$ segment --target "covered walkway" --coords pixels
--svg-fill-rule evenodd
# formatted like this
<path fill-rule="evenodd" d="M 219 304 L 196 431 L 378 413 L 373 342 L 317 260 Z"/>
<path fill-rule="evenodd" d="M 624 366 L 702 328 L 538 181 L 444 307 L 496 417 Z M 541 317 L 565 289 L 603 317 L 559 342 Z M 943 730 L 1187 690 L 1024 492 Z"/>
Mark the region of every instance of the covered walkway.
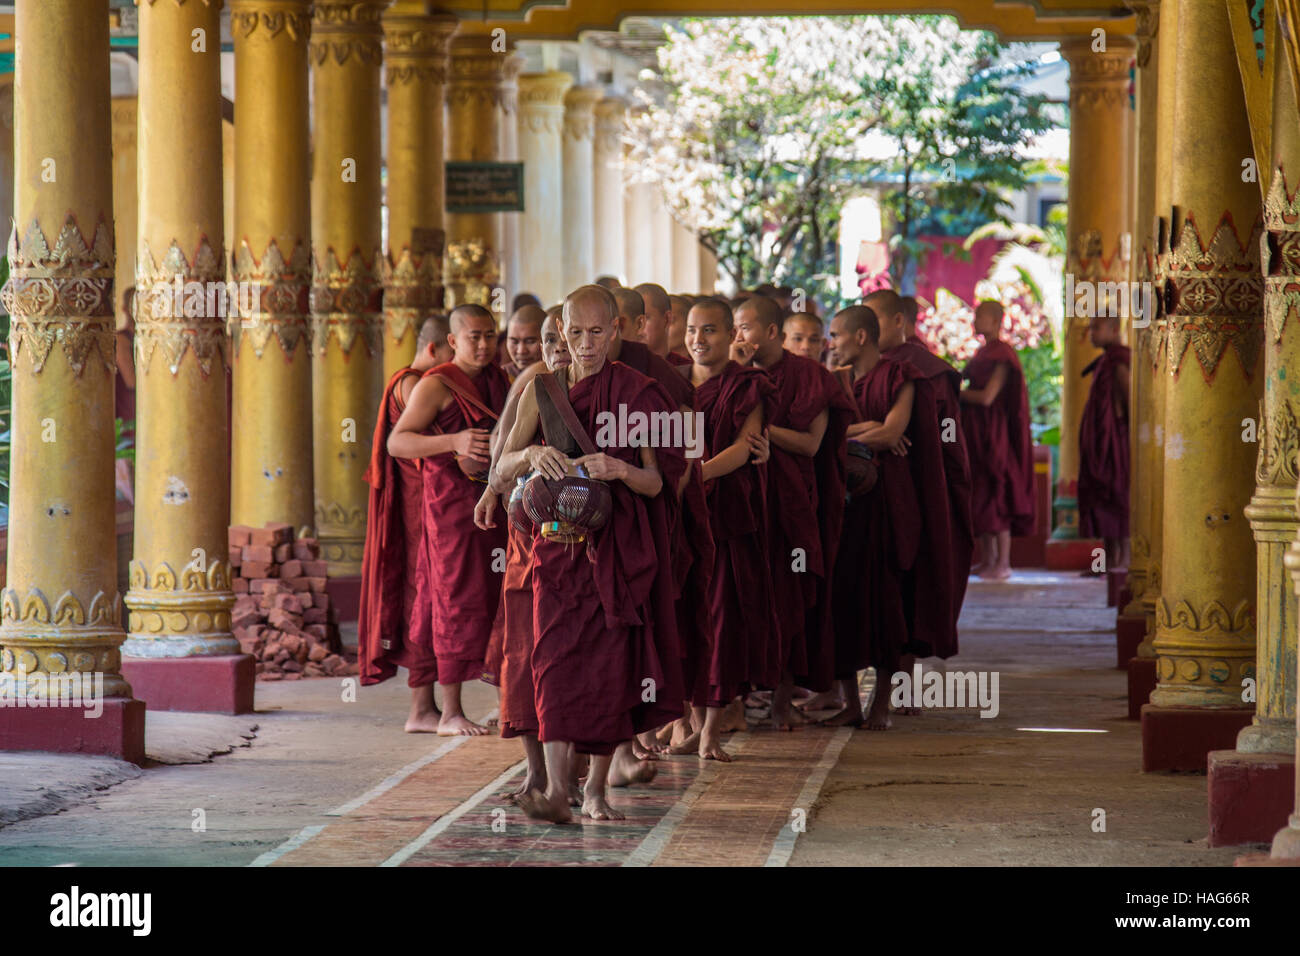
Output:
<path fill-rule="evenodd" d="M 23 761 L 25 779 L 57 780 L 73 803 L 69 809 L 0 827 L 0 865 L 692 865 L 1229 865 L 1251 847 L 1208 849 L 1204 774 L 1142 774 L 1139 724 L 1126 719 L 1126 677 L 1115 666 L 1113 617 L 1101 582 L 1070 575 L 1020 571 L 1010 584 L 972 583 L 963 619 L 962 653 L 949 668 L 999 672 L 999 714 L 983 720 L 973 708 L 897 718 L 890 733 L 819 729 L 779 735 L 754 722 L 749 732 L 730 736 L 733 765 L 703 764 L 693 757 L 664 760 L 653 784 L 612 791 L 612 802 L 628 819 L 562 827 L 533 823 L 501 798 L 522 774 L 520 745 L 494 737 L 441 739 L 400 733 L 408 696 L 401 680 L 361 690 L 357 702 L 344 702 L 335 678 L 259 686 L 258 713 L 242 718 L 184 714 L 188 726 L 149 725 L 150 751 L 162 752 L 171 736 L 197 737 L 193 721 L 210 721 L 206 738 L 236 747 L 202 765 L 149 765 L 143 771 L 103 757 L 0 754 L 0 821 L 23 799 L 12 764 Z M 468 686 L 470 715 L 481 716 L 493 706 L 489 687 Z M 1094 830 L 1097 809 L 1105 810 L 1105 832 Z"/>

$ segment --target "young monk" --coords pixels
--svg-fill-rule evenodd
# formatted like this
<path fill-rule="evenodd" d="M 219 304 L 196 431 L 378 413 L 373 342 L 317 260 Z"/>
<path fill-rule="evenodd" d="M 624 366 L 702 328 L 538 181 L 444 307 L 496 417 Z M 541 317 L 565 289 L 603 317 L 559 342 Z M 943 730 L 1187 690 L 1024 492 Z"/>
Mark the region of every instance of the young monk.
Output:
<path fill-rule="evenodd" d="M 669 352 L 667 359 L 672 364 L 685 367 L 693 364 L 685 346 L 685 337 L 686 317 L 693 303 L 691 297 L 676 294 L 670 296 L 671 309 L 669 327 Z"/>
<path fill-rule="evenodd" d="M 685 466 L 682 449 L 612 446 L 584 455 L 538 375 L 525 387 L 498 468 L 509 479 L 529 469 L 557 480 L 581 465 L 590 477 L 608 482 L 614 505 L 608 522 L 577 547 L 537 536 L 533 547 L 534 643 L 532 658 L 535 701 L 547 775 L 547 790 L 523 794 L 518 803 L 531 817 L 568 822 L 569 745 L 592 756 L 584 794 L 583 813 L 597 820 L 622 818 L 606 797 L 607 776 L 616 747 L 637 733 L 670 721 L 675 701 L 681 699 L 680 670 L 671 667 L 679 654 L 673 620 L 671 571 L 662 559 L 668 552 L 667 523 L 660 492 L 679 481 Z M 572 363 L 555 375 L 587 437 L 595 436 L 602 413 L 616 414 L 619 406 L 647 416 L 672 410 L 672 400 L 649 378 L 607 358 L 619 311 L 608 291 L 585 285 L 566 298 L 563 323 Z M 647 679 L 656 690 L 652 701 L 643 699 Z M 534 443 L 540 433 L 547 444 Z"/>
<path fill-rule="evenodd" d="M 854 395 L 862 421 L 849 426 L 848 438 L 866 444 L 874 453 L 879 475 L 874 489 L 852 498 L 846 507 L 832 593 L 836 648 L 836 678 L 846 707 L 824 724 L 862 726 L 863 718 L 856 672 L 868 666 L 876 668 L 875 687 L 865 724 L 871 730 L 889 730 L 889 686 L 910 635 L 904 576 L 913 569 L 921 528 L 921 508 L 907 460 L 907 436 L 919 374 L 912 365 L 880 355 L 879 326 L 875 313 L 867 306 L 852 306 L 836 314 L 831 323 L 831 345 L 836 362 L 851 369 Z"/>
<path fill-rule="evenodd" d="M 702 466 L 703 481 L 713 484 L 708 495 L 710 525 L 716 549 L 709 596 L 715 627 L 707 668 L 701 668 L 692 697 L 694 722 L 698 724 L 698 753 L 703 759 L 732 760 L 721 744 L 723 711 L 751 685 L 775 686 L 781 680 L 775 645 L 774 614 L 767 534 L 766 468 L 750 460 L 758 453 L 753 441 L 760 437 L 774 388 L 762 370 L 742 366 L 729 359 L 734 333 L 733 312 L 723 299 L 705 299 L 688 312 L 686 340 L 693 356 L 692 383 L 696 386 L 695 407 L 704 415 L 706 442 L 712 456 Z"/>
<path fill-rule="evenodd" d="M 387 451 L 388 438 L 423 373 L 438 365 L 438 348 L 447 348 L 448 327 L 446 321 L 430 318 L 422 325 L 417 340 L 417 350 L 412 365 L 395 373 L 385 389 L 374 434 L 371 461 L 365 477 L 370 485 L 367 528 L 362 565 L 362 587 L 357 629 L 362 685 L 378 684 L 394 676 L 398 666 L 407 667 L 412 700 L 405 726 L 406 733 L 437 733 L 442 716 L 435 702 L 434 685 L 437 680 L 437 664 L 432 644 L 431 609 L 427 583 L 419 574 L 425 531 L 420 461 L 393 457 Z"/>
<path fill-rule="evenodd" d="M 634 288 L 642 297 L 646 318 L 643 341 L 654 354 L 674 365 L 690 365 L 690 360 L 675 354 L 671 351 L 670 334 L 674 319 L 672 300 L 663 287 L 653 283 L 642 283 Z"/>
<path fill-rule="evenodd" d="M 1082 371 L 1093 376 L 1082 415 L 1079 436 L 1080 459 L 1077 495 L 1081 536 L 1088 538 L 1102 537 L 1106 551 L 1106 568 L 1126 569 L 1128 565 L 1129 521 L 1129 386 L 1131 351 L 1119 341 L 1120 325 L 1118 317 L 1091 318 L 1089 332 L 1091 343 L 1104 351 Z"/>
<path fill-rule="evenodd" d="M 531 659 L 533 648 L 533 600 L 532 571 L 533 531 L 517 527 L 513 521 L 507 521 L 508 541 L 501 610 L 496 626 L 502 635 L 500 676 L 500 731 L 503 738 L 519 737 L 524 745 L 528 768 L 521 786 L 507 798 L 513 800 L 532 790 L 545 791 L 547 783 L 545 764 L 538 733 Z M 498 426 L 492 435 L 492 467 L 488 483 L 475 510 L 475 524 L 486 531 L 492 529 L 500 512 L 498 503 L 509 498 L 514 484 L 500 476 L 500 452 L 516 420 L 519 396 L 538 373 L 568 367 L 570 360 L 567 345 L 558 327 L 558 308 L 548 312 L 541 328 L 542 362 L 529 367 L 513 382 Z"/>
<path fill-rule="evenodd" d="M 396 458 L 421 459 L 426 537 L 425 562 L 432 607 L 432 642 L 437 661 L 438 681 L 444 688 L 444 707 L 438 730 L 439 735 L 480 735 L 489 731 L 466 717 L 461 706 L 461 684 L 481 677 L 490 636 L 500 597 L 501 575 L 492 569 L 494 549 L 506 547 L 504 527 L 486 531 L 475 527 L 474 512 L 480 487 L 462 469 L 457 459 L 469 458 L 487 465 L 489 458 L 489 430 L 501 411 L 510 384 L 507 375 L 493 363 L 497 332 L 492 314 L 479 305 L 459 305 L 450 315 L 453 361 L 427 370 L 413 390 L 388 439 L 388 452 Z"/>
<path fill-rule="evenodd" d="M 911 448 L 910 465 L 918 489 L 926 489 L 945 500 L 946 508 L 922 511 L 925 524 L 924 545 L 918 557 L 917 574 L 928 583 L 917 611 L 919 618 L 916 627 L 921 656 L 950 657 L 957 653 L 957 619 L 964 601 L 974 544 L 971 520 L 970 466 L 961 424 L 961 376 L 952 366 L 926 349 L 917 338 L 907 336 L 909 310 L 904 299 L 891 289 L 880 289 L 863 298 L 879 319 L 879 348 L 884 356 L 909 363 L 920 372 L 912 419 L 913 430 L 924 429 L 927 439 Z M 938 448 L 942 459 L 929 461 L 924 452 Z M 910 654 L 901 663 L 903 670 L 911 672 Z M 934 586 L 941 580 L 946 586 Z"/>
<path fill-rule="evenodd" d="M 538 306 L 531 304 L 524 304 L 512 314 L 507 324 L 506 348 L 510 361 L 502 366 L 511 378 L 516 377 L 531 365 L 541 360 L 540 329 L 546 313 Z"/>
<path fill-rule="evenodd" d="M 974 329 L 986 342 L 965 366 L 963 376 L 970 384 L 959 394 L 963 407 L 963 424 L 970 461 L 972 489 L 971 503 L 973 531 L 981 541 L 982 559 L 974 572 L 993 581 L 1010 578 L 1010 537 L 1032 533 L 1035 521 L 1032 453 L 1029 426 L 1028 395 L 1017 352 L 1001 339 L 1004 310 L 999 302 L 989 300 L 979 303 L 975 311 Z"/>
<path fill-rule="evenodd" d="M 807 313 L 794 313 L 785 318 L 782 326 L 785 342 L 785 348 L 794 354 L 820 363 L 823 359 L 826 347 L 823 325 L 820 319 Z"/>
<path fill-rule="evenodd" d="M 849 399 L 835 377 L 816 361 L 786 352 L 781 343 L 781 309 L 777 302 L 767 296 L 753 296 L 734 312 L 736 337 L 748 345 L 754 366 L 765 370 L 775 389 L 767 433 L 773 447 L 767 469 L 770 559 L 778 626 L 777 662 L 781 677 L 772 699 L 772 725 L 778 730 L 792 730 L 798 718 L 791 702 L 795 675 L 801 676 L 801 685 L 819 691 L 828 691 L 834 677 L 833 640 L 829 612 L 829 580 L 840 533 L 844 501 L 844 434 L 854 415 Z"/>

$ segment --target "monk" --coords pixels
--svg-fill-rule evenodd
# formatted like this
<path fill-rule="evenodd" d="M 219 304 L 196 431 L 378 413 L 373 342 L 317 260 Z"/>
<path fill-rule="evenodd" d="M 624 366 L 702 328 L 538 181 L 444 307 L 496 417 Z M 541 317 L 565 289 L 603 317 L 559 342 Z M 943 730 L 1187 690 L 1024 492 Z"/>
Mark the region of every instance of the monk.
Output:
<path fill-rule="evenodd" d="M 620 336 L 624 341 L 645 342 L 646 325 L 648 318 L 643 297 L 636 290 L 622 287 L 613 291 L 618 306 L 619 314 Z"/>
<path fill-rule="evenodd" d="M 370 485 L 367 530 L 363 554 L 358 636 L 362 685 L 378 684 L 394 676 L 398 666 L 407 667 L 412 699 L 404 730 L 408 733 L 437 733 L 442 715 L 435 702 L 434 686 L 437 680 L 437 663 L 432 644 L 431 611 L 427 582 L 419 573 L 425 532 L 420 461 L 393 457 L 387 451 L 388 438 L 423 373 L 439 365 L 438 348 L 447 348 L 448 327 L 445 320 L 429 318 L 418 332 L 416 354 L 411 365 L 394 373 L 385 389 L 375 429 L 371 459 L 365 478 Z"/>
<path fill-rule="evenodd" d="M 685 346 L 685 335 L 686 317 L 693 303 L 692 297 L 676 294 L 670 296 L 671 308 L 669 327 L 669 353 L 667 357 L 670 363 L 685 367 L 693 364 Z"/>
<path fill-rule="evenodd" d="M 795 676 L 801 676 L 801 685 L 819 691 L 829 690 L 834 676 L 834 649 L 829 610 L 829 579 L 840 534 L 844 500 L 844 434 L 853 417 L 852 405 L 837 379 L 818 362 L 786 352 L 781 343 L 781 306 L 768 296 L 755 296 L 745 301 L 734 314 L 736 336 L 750 347 L 752 364 L 766 371 L 775 389 L 767 433 L 773 447 L 767 469 L 770 561 L 777 615 L 777 661 L 781 677 L 772 699 L 771 723 L 778 730 L 791 730 L 799 719 L 791 703 Z"/>
<path fill-rule="evenodd" d="M 866 296 L 863 302 L 878 316 L 880 350 L 885 357 L 909 363 L 920 372 L 911 430 L 924 429 L 927 440 L 913 448 L 909 461 L 918 489 L 933 482 L 946 500 L 946 510 L 923 513 L 925 545 L 918 556 L 917 573 L 926 584 L 924 600 L 918 608 L 917 642 L 924 645 L 922 656 L 950 657 L 957 653 L 957 619 L 964 601 L 974 545 L 971 517 L 971 484 L 969 459 L 961 426 L 961 376 L 952 366 L 925 348 L 915 336 L 908 336 L 909 309 L 904 299 L 891 289 L 880 289 Z M 941 451 L 941 461 L 929 461 L 922 451 L 937 448 Z M 901 667 L 909 673 L 913 662 L 905 656 Z M 947 581 L 946 587 L 935 587 L 937 581 Z"/>
<path fill-rule="evenodd" d="M 595 453 L 581 453 L 583 439 L 570 431 L 539 375 L 521 393 L 516 420 L 504 445 L 498 468 L 509 479 L 530 470 L 558 480 L 580 465 L 590 477 L 607 482 L 614 502 L 609 521 L 576 546 L 538 536 L 533 545 L 534 641 L 532 659 L 535 702 L 547 776 L 547 789 L 523 794 L 518 803 L 532 817 L 563 823 L 570 819 L 567 789 L 569 747 L 592 756 L 581 811 L 596 821 L 623 817 L 607 803 L 607 779 L 615 749 L 635 735 L 669 722 L 682 693 L 672 601 L 671 569 L 667 566 L 668 532 L 661 490 L 674 487 L 686 467 L 681 448 L 608 445 Z M 600 286 L 583 286 L 566 299 L 563 323 L 572 363 L 554 374 L 588 440 L 600 433 L 597 422 L 623 405 L 628 413 L 661 414 L 673 410 L 672 400 L 653 380 L 607 358 L 618 318 L 617 302 Z"/>
<path fill-rule="evenodd" d="M 920 303 L 914 296 L 901 296 L 900 301 L 903 309 L 905 337 L 907 341 L 915 344 L 933 353 L 933 347 L 919 334 L 918 326 Z"/>
<path fill-rule="evenodd" d="M 612 292 L 614 290 L 622 286 L 619 278 L 609 275 L 601 275 L 595 280 L 595 284 L 600 286 Z"/>
<path fill-rule="evenodd" d="M 484 531 L 475 526 L 474 513 L 479 494 L 478 485 L 462 469 L 457 459 L 468 458 L 486 465 L 489 460 L 489 431 L 502 409 L 509 386 L 508 375 L 493 363 L 498 332 L 492 314 L 479 305 L 465 304 L 451 311 L 449 343 L 455 353 L 454 361 L 427 370 L 413 390 L 388 439 L 388 452 L 396 458 L 422 459 L 425 530 L 425 572 L 428 576 L 432 610 L 432 644 L 437 660 L 438 680 L 444 691 L 444 707 L 438 730 L 439 735 L 481 735 L 489 731 L 466 717 L 461 706 L 461 684 L 482 676 L 488 643 L 500 596 L 501 575 L 492 569 L 495 558 L 506 546 L 504 527 Z"/>
<path fill-rule="evenodd" d="M 1081 537 L 1103 538 L 1107 568 L 1126 569 L 1128 565 L 1129 521 L 1129 384 L 1131 361 L 1131 350 L 1120 342 L 1119 318 L 1102 316 L 1090 320 L 1089 335 L 1092 344 L 1104 351 L 1083 370 L 1083 375 L 1092 375 L 1089 394 L 1082 413 L 1079 436 L 1080 459 L 1077 496 Z"/>
<path fill-rule="evenodd" d="M 970 384 L 959 394 L 963 407 L 963 424 L 970 461 L 972 489 L 971 503 L 973 531 L 980 538 L 982 557 L 974 572 L 993 581 L 1010 578 L 1010 536 L 1031 534 L 1035 524 L 1035 502 L 1027 391 L 1018 355 L 1001 337 L 1004 309 L 1000 303 L 986 299 L 975 308 L 974 329 L 986 341 L 967 364 L 962 375 Z"/>
<path fill-rule="evenodd" d="M 832 590 L 836 653 L 835 669 L 845 709 L 823 722 L 829 725 L 861 726 L 864 721 L 856 673 L 867 666 L 876 669 L 875 687 L 865 724 L 871 730 L 889 730 L 889 687 L 910 636 L 906 576 L 914 567 L 921 531 L 921 507 L 907 459 L 907 437 L 920 373 L 910 364 L 883 356 L 879 349 L 879 322 L 872 308 L 854 305 L 836 314 L 831 323 L 831 346 L 837 364 L 851 370 L 852 390 L 862 421 L 849 426 L 848 436 L 873 450 L 879 478 L 871 491 L 853 497 L 846 507 Z"/>
<path fill-rule="evenodd" d="M 527 770 L 520 787 L 506 799 L 514 800 L 531 790 L 546 790 L 546 771 L 538 731 L 531 660 L 533 645 L 533 605 L 532 570 L 533 530 L 518 528 L 513 521 L 507 521 L 508 541 L 501 607 L 496 626 L 501 638 L 501 662 L 499 673 L 501 709 L 499 724 L 502 738 L 520 737 L 525 750 Z M 492 464 L 489 481 L 475 509 L 475 524 L 486 531 L 492 529 L 500 512 L 499 503 L 510 496 L 514 485 L 499 474 L 500 453 L 517 417 L 518 397 L 539 372 L 567 367 L 570 361 L 567 345 L 551 312 L 547 313 L 541 328 L 542 362 L 525 369 L 512 385 L 498 426 L 492 437 Z"/>
<path fill-rule="evenodd" d="M 739 365 L 729 358 L 735 330 L 733 315 L 725 299 L 705 299 L 688 312 L 686 340 L 693 356 L 692 382 L 696 387 L 695 408 L 704 415 L 706 443 L 711 455 L 702 466 L 703 481 L 712 485 L 707 496 L 710 524 L 716 548 L 710 591 L 714 630 L 707 668 L 701 668 L 692 697 L 694 722 L 699 723 L 699 754 L 702 759 L 732 760 L 720 744 L 724 710 L 751 686 L 775 687 L 780 679 L 767 534 L 766 466 L 753 462 L 774 389 L 763 370 Z"/>
<path fill-rule="evenodd" d="M 794 354 L 821 363 L 826 349 L 826 343 L 823 324 L 819 318 L 807 313 L 795 313 L 785 317 L 782 326 L 785 348 Z"/>
<path fill-rule="evenodd" d="M 546 313 L 538 305 L 524 304 L 512 314 L 507 324 L 506 348 L 510 361 L 502 366 L 511 378 L 518 376 L 523 370 L 541 360 L 540 329 Z"/>

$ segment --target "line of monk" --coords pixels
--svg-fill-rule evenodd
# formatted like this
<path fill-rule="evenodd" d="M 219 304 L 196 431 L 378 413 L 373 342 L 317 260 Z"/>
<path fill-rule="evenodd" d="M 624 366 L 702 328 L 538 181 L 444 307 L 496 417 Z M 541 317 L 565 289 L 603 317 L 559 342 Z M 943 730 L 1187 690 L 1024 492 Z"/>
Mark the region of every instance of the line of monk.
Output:
<path fill-rule="evenodd" d="M 962 373 L 934 354 L 916 332 L 916 302 L 884 289 L 824 321 L 790 291 L 768 287 L 736 297 L 672 295 L 651 282 L 628 289 L 605 277 L 544 312 L 535 301 L 519 301 L 501 343 L 492 313 L 468 304 L 423 324 L 414 361 L 388 382 L 375 432 L 359 633 L 363 684 L 380 683 L 405 666 L 413 696 L 405 730 L 463 736 L 492 732 L 463 713 L 461 686 L 479 678 L 499 686 L 498 732 L 522 740 L 529 770 L 512 799 L 534 818 L 565 823 L 576 806 L 591 819 L 620 819 L 607 790 L 653 779 L 656 761 L 677 754 L 730 762 L 722 735 L 747 726 L 746 709 L 769 708 L 772 727 L 790 731 L 824 711 L 823 725 L 890 728 L 889 677 L 921 657 L 949 658 L 958 652 L 957 627 L 977 534 L 983 543 L 982 573 L 995 579 L 1009 574 L 1009 538 L 1034 516 L 1026 386 L 1014 349 L 1001 340 L 1003 315 L 997 303 L 980 303 L 974 325 L 986 342 Z M 1096 533 L 1122 540 L 1128 532 L 1113 474 L 1125 473 L 1127 354 L 1112 327 L 1096 326 L 1093 341 L 1106 349 L 1094 370 L 1093 430 L 1114 456 L 1080 479 L 1080 504 Z M 876 688 L 864 712 L 857 676 L 874 667 Z M 614 421 L 656 423 L 656 430 L 609 426 Z"/>

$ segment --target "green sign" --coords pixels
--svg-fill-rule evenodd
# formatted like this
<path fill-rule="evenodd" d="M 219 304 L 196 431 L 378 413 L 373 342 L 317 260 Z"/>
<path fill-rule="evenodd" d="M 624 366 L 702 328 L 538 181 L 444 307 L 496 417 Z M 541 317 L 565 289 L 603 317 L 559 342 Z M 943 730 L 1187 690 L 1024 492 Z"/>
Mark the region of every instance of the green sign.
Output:
<path fill-rule="evenodd" d="M 523 162 L 446 162 L 445 177 L 446 213 L 461 213 L 524 212 L 524 197 Z"/>

